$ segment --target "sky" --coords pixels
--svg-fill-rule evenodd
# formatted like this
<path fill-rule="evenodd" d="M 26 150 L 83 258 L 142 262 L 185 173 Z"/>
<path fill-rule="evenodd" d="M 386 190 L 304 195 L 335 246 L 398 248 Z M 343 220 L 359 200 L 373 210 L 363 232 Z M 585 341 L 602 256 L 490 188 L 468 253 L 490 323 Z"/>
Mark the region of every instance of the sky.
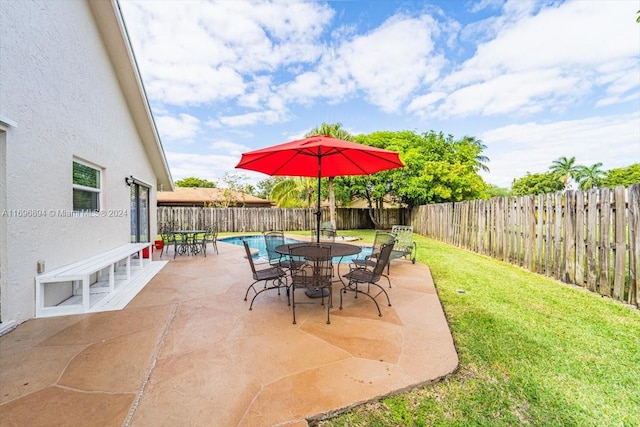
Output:
<path fill-rule="evenodd" d="M 505 188 L 528 173 L 544 173 L 560 156 L 575 157 L 577 164 L 590 166 L 601 161 L 603 171 L 640 162 L 640 24 L 636 23 L 640 0 L 484 0 L 402 1 L 386 0 L 318 2 L 306 1 L 223 1 L 119 0 L 129 37 L 174 181 L 191 176 L 206 179 L 225 187 L 225 174 L 234 174 L 241 183 L 254 184 L 269 176 L 235 168 L 243 152 L 298 139 L 323 123 L 337 123 L 354 135 L 383 131 L 411 130 L 419 134 L 432 130 L 459 138 L 470 136 L 483 141 L 490 171 L 482 174 L 485 182 Z"/>

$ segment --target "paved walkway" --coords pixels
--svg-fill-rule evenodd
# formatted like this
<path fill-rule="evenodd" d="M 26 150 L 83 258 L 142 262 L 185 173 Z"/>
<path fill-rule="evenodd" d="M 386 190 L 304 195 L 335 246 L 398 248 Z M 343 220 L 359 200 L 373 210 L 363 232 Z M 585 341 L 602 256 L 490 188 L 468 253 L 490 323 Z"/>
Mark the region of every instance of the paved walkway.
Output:
<path fill-rule="evenodd" d="M 339 295 L 336 291 L 330 326 L 325 323 L 326 313 L 320 305 L 301 305 L 297 310 L 298 323 L 294 326 L 286 295 L 271 291 L 261 293 L 250 312 L 243 297 L 252 275 L 241 247 L 220 242 L 220 255 L 175 258 L 123 310 L 31 320 L 0 338 L 0 426 L 275 426 L 307 426 L 307 420 L 324 418 L 364 402 L 440 379 L 456 370 L 459 361 L 428 267 L 399 259 L 391 264 L 392 289 L 388 290 L 393 307 L 381 303 L 382 317 L 378 317 L 373 303 L 365 297 L 354 300 L 352 292 L 346 295 L 344 310 L 338 310 Z"/>

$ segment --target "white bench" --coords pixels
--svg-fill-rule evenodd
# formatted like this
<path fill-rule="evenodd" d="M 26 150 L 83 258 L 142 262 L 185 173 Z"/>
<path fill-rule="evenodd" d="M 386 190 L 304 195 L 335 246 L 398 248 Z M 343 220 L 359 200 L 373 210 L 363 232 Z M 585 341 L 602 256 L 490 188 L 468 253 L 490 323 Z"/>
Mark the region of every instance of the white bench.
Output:
<path fill-rule="evenodd" d="M 91 296 L 95 295 L 113 293 L 116 289 L 117 285 L 128 282 L 131 278 L 132 256 L 138 254 L 138 261 L 134 267 L 144 268 L 143 250 L 148 250 L 150 260 L 152 243 L 130 243 L 105 252 L 36 276 L 35 298 L 36 302 L 36 317 L 44 317 L 56 315 L 83 313 L 89 312 L 92 305 Z M 72 294 L 67 300 L 52 306 L 45 306 L 46 288 L 48 284 L 60 283 L 61 282 L 71 282 Z M 108 269 L 108 276 L 107 280 L 91 282 L 93 274 L 102 279 L 104 269 Z M 117 269 L 124 263 L 124 274 Z M 117 273 L 124 277 L 117 278 Z M 76 284 L 81 283 L 81 288 Z"/>

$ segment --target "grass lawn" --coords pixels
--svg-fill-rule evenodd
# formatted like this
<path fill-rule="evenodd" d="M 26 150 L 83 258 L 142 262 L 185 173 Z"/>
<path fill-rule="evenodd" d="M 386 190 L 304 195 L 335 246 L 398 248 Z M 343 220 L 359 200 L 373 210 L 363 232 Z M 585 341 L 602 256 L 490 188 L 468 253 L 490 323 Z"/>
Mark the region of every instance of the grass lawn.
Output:
<path fill-rule="evenodd" d="M 428 239 L 417 236 L 418 262 L 426 264 L 430 269 L 453 335 L 460 359 L 459 371 L 441 382 L 366 405 L 318 424 L 324 426 L 601 426 L 640 426 L 640 312 L 589 292 L 526 271 L 520 268 Z M 350 230 L 338 234 L 361 237 L 364 242 L 373 240 L 373 230 Z"/>

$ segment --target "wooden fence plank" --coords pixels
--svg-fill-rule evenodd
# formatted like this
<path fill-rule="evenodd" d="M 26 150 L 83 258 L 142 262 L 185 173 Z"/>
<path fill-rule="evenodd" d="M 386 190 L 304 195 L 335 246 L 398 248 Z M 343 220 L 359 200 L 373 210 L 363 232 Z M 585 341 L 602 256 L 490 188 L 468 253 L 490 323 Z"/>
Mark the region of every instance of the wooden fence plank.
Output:
<path fill-rule="evenodd" d="M 555 277 L 561 281 L 564 274 L 565 263 L 564 265 L 563 244 L 562 234 L 563 228 L 563 218 L 562 193 L 555 193 L 554 208 L 554 247 Z"/>
<path fill-rule="evenodd" d="M 545 273 L 548 277 L 553 275 L 553 267 L 552 265 L 554 249 L 554 243 L 552 231 L 553 217 L 553 194 L 546 194 L 546 200 L 544 213 L 544 219 L 546 223 L 545 248 Z"/>
<path fill-rule="evenodd" d="M 535 253 L 536 257 L 534 260 L 536 267 L 535 271 L 539 274 L 544 274 L 544 256 L 545 252 L 544 239 L 544 195 L 541 194 L 536 196 L 536 199 L 534 209 L 535 233 Z"/>
<path fill-rule="evenodd" d="M 599 267 L 599 281 L 598 292 L 602 295 L 611 296 L 612 286 L 611 273 L 610 271 L 611 261 L 611 194 L 610 189 L 606 188 L 600 190 L 600 202 L 599 243 L 599 255 L 598 259 Z"/>
<path fill-rule="evenodd" d="M 587 193 L 586 232 L 586 253 L 587 283 L 587 288 L 591 291 L 596 291 L 597 287 L 597 259 L 597 221 L 599 217 L 597 207 L 599 191 L 598 190 L 594 190 Z"/>
<path fill-rule="evenodd" d="M 528 208 L 527 213 L 527 235 L 525 239 L 528 252 L 527 267 L 530 271 L 535 272 L 537 263 L 536 256 L 537 258 L 536 243 L 536 207 L 534 195 L 529 195 L 527 199 Z"/>
<path fill-rule="evenodd" d="M 575 252 L 575 258 L 570 261 L 574 264 L 575 274 L 575 279 L 568 278 L 567 283 L 575 283 L 583 287 L 585 283 L 584 256 L 585 258 L 585 208 L 584 193 L 582 192 L 575 193 L 575 214 L 574 218 Z"/>
<path fill-rule="evenodd" d="M 624 300 L 625 296 L 625 267 L 626 245 L 626 235 L 627 228 L 625 222 L 625 187 L 616 187 L 614 190 L 614 236 L 615 240 L 614 245 L 614 280 L 612 297 L 617 300 Z"/>
<path fill-rule="evenodd" d="M 630 284 L 627 302 L 639 306 L 640 300 L 640 210 L 640 184 L 629 187 L 629 234 L 630 236 L 629 267 Z"/>

